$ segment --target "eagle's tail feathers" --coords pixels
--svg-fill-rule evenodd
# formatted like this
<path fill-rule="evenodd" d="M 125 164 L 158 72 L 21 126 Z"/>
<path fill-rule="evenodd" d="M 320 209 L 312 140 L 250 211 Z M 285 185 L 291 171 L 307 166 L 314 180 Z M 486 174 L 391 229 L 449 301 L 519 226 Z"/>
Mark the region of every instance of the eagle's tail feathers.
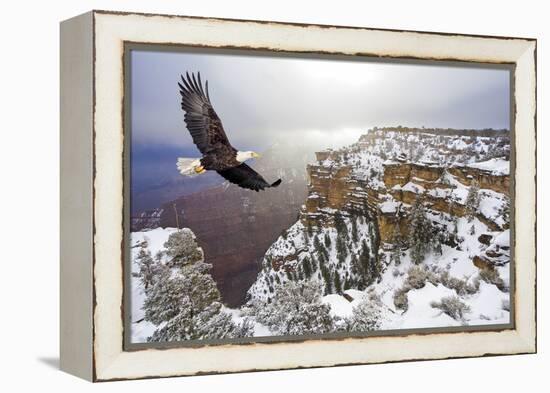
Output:
<path fill-rule="evenodd" d="M 185 176 L 195 176 L 202 173 L 196 169 L 201 167 L 200 159 L 194 158 L 183 158 L 179 157 L 177 161 L 177 168 L 180 173 Z"/>

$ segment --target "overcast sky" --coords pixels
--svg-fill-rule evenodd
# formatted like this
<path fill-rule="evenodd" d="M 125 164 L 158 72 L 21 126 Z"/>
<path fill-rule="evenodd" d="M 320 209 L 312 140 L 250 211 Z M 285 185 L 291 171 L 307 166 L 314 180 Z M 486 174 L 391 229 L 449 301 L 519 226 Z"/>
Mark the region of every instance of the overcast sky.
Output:
<path fill-rule="evenodd" d="M 139 169 L 139 179 L 133 174 L 133 187 L 146 188 L 150 178 L 158 180 L 159 173 L 169 176 L 177 175 L 174 163 L 178 156 L 199 157 L 184 123 L 177 83 L 181 73 L 200 71 L 203 81 L 208 78 L 210 97 L 214 108 L 221 119 L 232 145 L 238 149 L 260 152 L 280 138 L 330 147 L 337 147 L 355 142 L 362 133 L 374 126 L 418 126 L 452 128 L 509 128 L 509 71 L 496 69 L 372 62 L 352 60 L 336 60 L 224 54 L 132 50 L 131 55 L 131 76 L 132 166 Z"/>
<path fill-rule="evenodd" d="M 279 138 L 323 138 L 336 144 L 351 143 L 363 131 L 370 127 L 391 125 L 464 128 L 509 128 L 509 74 L 507 70 L 354 61 L 218 54 L 140 51 L 132 51 L 132 128 L 134 142 L 187 148 L 192 141 L 184 125 L 177 84 L 180 74 L 186 71 L 200 71 L 203 79 L 208 79 L 211 100 L 233 145 L 238 148 L 259 150 Z"/>

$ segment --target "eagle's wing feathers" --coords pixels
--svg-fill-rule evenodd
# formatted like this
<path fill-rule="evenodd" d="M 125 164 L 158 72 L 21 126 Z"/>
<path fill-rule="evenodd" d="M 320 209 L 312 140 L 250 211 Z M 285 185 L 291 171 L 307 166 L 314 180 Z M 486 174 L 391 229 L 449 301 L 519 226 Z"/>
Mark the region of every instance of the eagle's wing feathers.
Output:
<path fill-rule="evenodd" d="M 230 182 L 238 185 L 243 188 L 259 191 L 271 187 L 277 187 L 281 182 L 281 178 L 271 184 L 267 183 L 265 179 L 245 163 L 239 165 L 228 169 L 217 171 L 220 175 Z"/>
<path fill-rule="evenodd" d="M 222 123 L 211 104 L 208 91 L 208 83 L 207 81 L 204 89 L 199 72 L 197 81 L 193 73 L 191 77 L 187 72 L 185 77 L 181 76 L 182 83 L 178 83 L 180 88 L 181 100 L 181 107 L 186 112 L 184 118 L 187 127 L 192 137 L 193 141 L 203 155 L 215 149 L 217 144 L 220 144 L 232 147 L 224 131 Z"/>

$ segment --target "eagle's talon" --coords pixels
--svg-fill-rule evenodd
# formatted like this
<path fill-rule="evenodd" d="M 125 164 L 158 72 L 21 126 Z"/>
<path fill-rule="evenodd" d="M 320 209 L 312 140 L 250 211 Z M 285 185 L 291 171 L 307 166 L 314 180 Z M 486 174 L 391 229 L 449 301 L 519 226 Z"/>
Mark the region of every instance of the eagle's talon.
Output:
<path fill-rule="evenodd" d="M 202 166 L 198 166 L 194 168 L 195 172 L 198 174 L 200 174 L 206 171 L 204 167 Z"/>

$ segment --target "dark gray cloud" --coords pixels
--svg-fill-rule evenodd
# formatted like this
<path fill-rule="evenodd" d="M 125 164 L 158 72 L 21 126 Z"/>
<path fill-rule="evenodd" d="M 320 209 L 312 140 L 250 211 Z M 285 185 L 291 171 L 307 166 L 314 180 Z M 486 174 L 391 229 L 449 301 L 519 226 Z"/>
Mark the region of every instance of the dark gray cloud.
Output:
<path fill-rule="evenodd" d="M 141 51 L 132 51 L 132 117 L 133 145 L 169 145 L 187 151 L 193 151 L 190 137 L 184 126 L 177 85 L 180 74 L 186 71 L 200 71 L 203 78 L 209 80 L 211 100 L 232 142 L 237 148 L 261 150 L 279 138 L 300 140 L 336 146 L 354 142 L 363 131 L 372 126 L 396 125 L 465 128 L 509 128 L 509 71 L 494 69 L 354 61 L 218 54 Z"/>

